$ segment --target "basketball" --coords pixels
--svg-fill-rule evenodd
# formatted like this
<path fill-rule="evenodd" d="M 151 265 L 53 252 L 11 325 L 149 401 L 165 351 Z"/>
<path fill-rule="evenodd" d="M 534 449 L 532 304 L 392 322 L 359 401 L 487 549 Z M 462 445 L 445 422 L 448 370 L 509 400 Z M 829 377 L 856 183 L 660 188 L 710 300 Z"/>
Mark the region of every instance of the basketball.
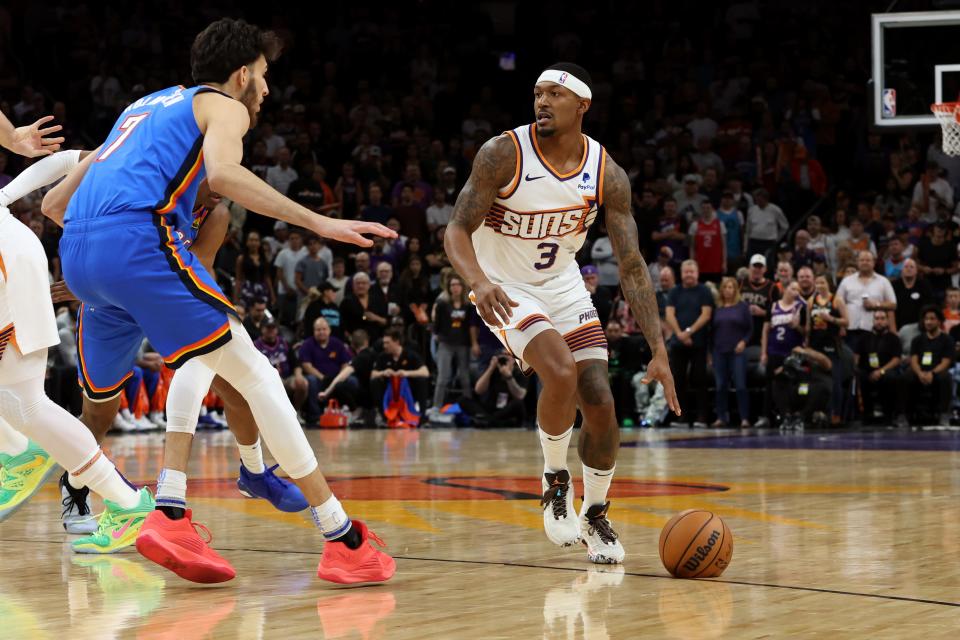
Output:
<path fill-rule="evenodd" d="M 718 515 L 705 510 L 689 509 L 676 515 L 668 521 L 661 531 L 659 546 L 659 552 L 662 563 L 669 573 L 675 577 L 684 578 L 706 578 L 720 576 L 729 565 L 733 551 L 733 537 L 729 528 Z"/>

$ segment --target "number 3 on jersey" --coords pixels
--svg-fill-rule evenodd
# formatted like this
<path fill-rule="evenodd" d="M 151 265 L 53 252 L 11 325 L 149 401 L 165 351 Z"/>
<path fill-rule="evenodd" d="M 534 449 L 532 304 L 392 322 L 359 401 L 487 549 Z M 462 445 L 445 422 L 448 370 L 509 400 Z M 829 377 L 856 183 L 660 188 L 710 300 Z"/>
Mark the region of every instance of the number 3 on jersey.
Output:
<path fill-rule="evenodd" d="M 537 245 L 537 249 L 543 251 L 540 256 L 540 262 L 534 263 L 534 267 L 539 270 L 549 269 L 555 263 L 560 244 L 549 242 L 544 242 Z"/>
<path fill-rule="evenodd" d="M 118 128 L 121 132 L 117 139 L 101 152 L 96 161 L 99 162 L 105 160 L 124 143 L 136 127 L 139 124 L 149 116 L 149 113 L 143 113 L 141 114 L 135 114 L 128 116 Z"/>

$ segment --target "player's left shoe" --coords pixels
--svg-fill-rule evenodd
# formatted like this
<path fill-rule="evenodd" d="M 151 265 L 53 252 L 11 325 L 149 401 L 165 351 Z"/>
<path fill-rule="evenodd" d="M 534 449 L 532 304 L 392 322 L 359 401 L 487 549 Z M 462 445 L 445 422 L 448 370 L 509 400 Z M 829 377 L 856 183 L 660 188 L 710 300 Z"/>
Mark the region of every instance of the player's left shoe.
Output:
<path fill-rule="evenodd" d="M 71 544 L 75 553 L 107 554 L 115 553 L 134 544 L 146 517 L 152 513 L 155 507 L 155 501 L 148 488 L 140 488 L 139 493 L 139 503 L 130 509 L 123 509 L 116 504 L 108 500 L 104 500 L 105 509 L 98 522 L 98 530 L 91 535 L 77 539 Z"/>
<path fill-rule="evenodd" d="M 581 531 L 583 543 L 587 548 L 589 561 L 598 564 L 618 564 L 623 562 L 625 551 L 607 516 L 610 503 L 609 501 L 601 505 L 592 505 L 581 516 Z"/>
<path fill-rule="evenodd" d="M 369 582 L 385 582 L 394 575 L 396 568 L 395 560 L 389 555 L 373 546 L 371 539 L 384 548 L 386 544 L 361 521 L 352 519 L 352 524 L 361 535 L 361 545 L 356 549 L 350 549 L 347 544 L 338 540 L 325 541 L 321 559 L 318 568 L 318 577 L 335 583 L 350 584 Z"/>
<path fill-rule="evenodd" d="M 300 489 L 292 482 L 276 476 L 274 472 L 278 465 L 266 468 L 264 472 L 259 474 L 251 472 L 241 463 L 240 474 L 237 484 L 240 493 L 249 498 L 262 498 L 267 500 L 278 510 L 284 512 L 297 512 L 305 510 L 310 506 Z"/>
<path fill-rule="evenodd" d="M 4 520 L 25 504 L 41 487 L 57 468 L 56 462 L 41 448 L 31 440 L 24 452 L 16 456 L 0 454 L 0 521 Z"/>

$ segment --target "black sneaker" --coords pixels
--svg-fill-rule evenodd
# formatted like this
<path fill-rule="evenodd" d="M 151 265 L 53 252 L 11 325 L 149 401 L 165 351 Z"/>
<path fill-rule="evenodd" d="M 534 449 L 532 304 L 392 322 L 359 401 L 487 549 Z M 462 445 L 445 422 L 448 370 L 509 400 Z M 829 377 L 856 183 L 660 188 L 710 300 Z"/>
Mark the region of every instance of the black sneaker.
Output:
<path fill-rule="evenodd" d="M 62 502 L 62 524 L 67 533 L 78 535 L 88 535 L 94 533 L 98 530 L 98 518 L 91 513 L 89 497 L 90 491 L 87 486 L 77 490 L 67 482 L 68 473 L 64 471 L 59 480 Z"/>

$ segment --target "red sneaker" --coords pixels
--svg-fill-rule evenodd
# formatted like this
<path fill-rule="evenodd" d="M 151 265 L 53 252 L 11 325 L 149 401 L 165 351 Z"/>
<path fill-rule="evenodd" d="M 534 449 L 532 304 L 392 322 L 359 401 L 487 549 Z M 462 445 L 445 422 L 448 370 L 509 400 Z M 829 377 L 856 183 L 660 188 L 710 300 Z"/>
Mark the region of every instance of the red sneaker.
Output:
<path fill-rule="evenodd" d="M 199 583 L 218 583 L 234 579 L 236 572 L 227 560 L 223 558 L 207 545 L 213 538 L 206 527 L 192 522 L 192 511 L 188 509 L 184 518 L 177 520 L 170 519 L 162 511 L 156 510 L 150 513 L 145 520 L 136 541 L 136 549 L 146 558 L 170 570 L 182 578 Z M 204 541 L 194 528 L 201 527 L 211 539 Z"/>
<path fill-rule="evenodd" d="M 352 520 L 353 525 L 362 536 L 361 546 L 356 549 L 351 549 L 344 543 L 336 540 L 325 542 L 318 568 L 318 577 L 333 582 L 345 584 L 368 582 L 384 582 L 393 576 L 396 570 L 396 564 L 392 557 L 370 544 L 371 537 L 381 548 L 387 545 L 360 520 Z"/>

